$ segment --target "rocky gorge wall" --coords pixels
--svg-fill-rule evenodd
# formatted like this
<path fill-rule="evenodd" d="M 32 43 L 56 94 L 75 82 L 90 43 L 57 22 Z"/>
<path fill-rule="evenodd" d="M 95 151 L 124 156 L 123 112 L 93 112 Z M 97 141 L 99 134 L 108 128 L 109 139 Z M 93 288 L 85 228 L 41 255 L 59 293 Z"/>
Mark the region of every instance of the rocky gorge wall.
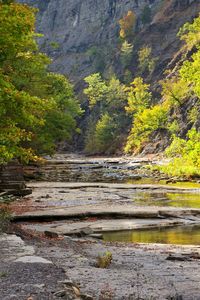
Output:
<path fill-rule="evenodd" d="M 47 53 L 53 61 L 50 69 L 67 75 L 76 82 L 93 72 L 109 70 L 109 65 L 113 67 L 115 73 L 120 73 L 119 58 L 119 20 L 130 10 L 134 11 L 137 16 L 137 23 L 134 44 L 133 58 L 130 68 L 133 75 L 137 65 L 137 52 L 139 48 L 145 45 L 151 46 L 152 50 L 152 55 L 157 58 L 155 72 L 158 78 L 162 72 L 174 56 L 180 47 L 180 42 L 176 35 L 179 29 L 185 22 L 190 21 L 200 12 L 200 1 L 196 0 L 47 0 L 43 1 L 39 0 L 17 0 L 22 3 L 26 3 L 39 9 L 37 17 L 37 30 L 45 35 L 39 39 L 40 49 Z M 147 5 L 151 11 L 151 22 L 144 25 L 141 22 L 140 17 Z"/>
<path fill-rule="evenodd" d="M 41 49 L 53 58 L 52 70 L 67 74 L 72 78 L 76 80 L 96 71 L 97 64 L 101 65 L 110 63 L 113 59 L 112 53 L 116 53 L 117 44 L 119 39 L 119 26 L 118 21 L 130 10 L 134 11 L 138 17 L 147 5 L 154 11 L 163 0 L 72 0 L 47 0 L 43 1 L 39 0 L 19 0 L 19 2 L 26 3 L 39 9 L 37 25 L 37 30 L 45 35 L 39 41 Z M 96 59 L 100 61 L 95 62 L 95 50 L 96 52 Z M 94 47 L 99 47 L 101 53 Z M 104 57 L 101 56 L 102 52 Z"/>

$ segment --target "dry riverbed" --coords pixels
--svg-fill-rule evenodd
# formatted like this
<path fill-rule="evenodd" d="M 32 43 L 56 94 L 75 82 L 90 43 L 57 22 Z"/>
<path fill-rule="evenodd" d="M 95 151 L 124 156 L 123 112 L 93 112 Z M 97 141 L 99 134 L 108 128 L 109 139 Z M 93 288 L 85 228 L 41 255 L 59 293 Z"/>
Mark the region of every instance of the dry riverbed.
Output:
<path fill-rule="evenodd" d="M 92 159 L 58 156 L 43 167 L 43 180 L 39 182 L 29 182 L 28 186 L 33 189 L 33 194 L 12 204 L 13 218 L 14 223 L 12 231 L 14 235 L 5 235 L 0 237 L 0 279 L 1 299 L 39 300 L 52 299 L 98 299 L 102 300 L 121 299 L 137 299 L 152 300 L 177 299 L 196 300 L 200 299 L 200 241 L 193 245 L 185 245 L 157 244 L 106 242 L 100 239 L 104 233 L 115 232 L 119 234 L 125 230 L 150 229 L 177 226 L 196 226 L 200 224 L 200 188 L 182 188 L 148 182 L 148 178 L 142 181 L 139 177 L 144 173 L 144 165 L 149 159 Z M 97 263 L 97 257 L 109 250 L 112 254 L 112 261 L 108 268 L 98 268 Z M 125 178 L 134 178 L 131 184 L 125 183 Z M 36 171 L 29 168 L 29 175 Z M 68 180 L 71 173 L 73 178 Z"/>

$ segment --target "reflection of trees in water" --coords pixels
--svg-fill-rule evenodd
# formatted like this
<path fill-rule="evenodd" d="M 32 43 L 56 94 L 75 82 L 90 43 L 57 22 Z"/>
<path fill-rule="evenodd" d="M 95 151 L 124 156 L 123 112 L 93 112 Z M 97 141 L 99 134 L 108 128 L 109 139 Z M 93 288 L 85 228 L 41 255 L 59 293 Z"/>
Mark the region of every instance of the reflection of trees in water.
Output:
<path fill-rule="evenodd" d="M 147 229 L 143 230 L 144 229 L 129 231 L 113 232 L 103 234 L 105 241 L 108 241 L 128 242 L 137 243 L 157 243 L 172 244 L 199 245 L 200 241 L 200 226 L 181 226 L 177 227 L 165 228 Z"/>

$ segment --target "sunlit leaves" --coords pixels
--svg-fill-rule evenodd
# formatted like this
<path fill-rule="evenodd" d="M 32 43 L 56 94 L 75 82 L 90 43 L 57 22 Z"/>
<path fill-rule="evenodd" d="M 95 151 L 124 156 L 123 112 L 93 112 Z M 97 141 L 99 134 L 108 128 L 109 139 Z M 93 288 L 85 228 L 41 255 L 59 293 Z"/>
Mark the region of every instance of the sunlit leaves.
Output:
<path fill-rule="evenodd" d="M 181 176 L 185 176 L 189 177 L 196 176 L 200 176 L 200 133 L 193 128 L 189 131 L 188 132 L 187 136 L 187 140 L 182 139 L 174 135 L 173 140 L 170 146 L 171 147 L 168 147 L 166 151 L 166 155 L 173 158 L 172 162 L 167 165 L 168 166 L 164 166 L 160 169 L 170 175 Z"/>
<path fill-rule="evenodd" d="M 90 106 L 90 117 L 86 134 L 85 142 L 85 148 L 86 152 L 94 154 L 95 153 L 111 153 L 116 150 L 117 147 L 119 147 L 120 137 L 127 125 L 127 119 L 124 108 L 126 102 L 127 92 L 125 87 L 117 78 L 113 77 L 109 80 L 105 81 L 99 74 L 93 74 L 85 79 L 88 85 L 84 91 L 88 98 Z"/>
<path fill-rule="evenodd" d="M 151 93 L 149 90 L 149 85 L 144 83 L 142 78 L 140 77 L 136 77 L 129 88 L 127 88 L 128 92 L 128 105 L 126 108 L 127 112 L 133 114 L 139 111 L 143 111 L 150 103 L 151 99 Z"/>
<path fill-rule="evenodd" d="M 74 99 L 73 88 L 64 76 L 48 73 L 47 70 L 50 60 L 45 54 L 39 52 L 35 39 L 36 35 L 34 31 L 35 23 L 35 10 L 26 5 L 10 3 L 10 1 L 1 1 L 0 6 L 0 163 L 6 162 L 14 158 L 27 162 L 31 159 L 33 160 L 37 159 L 37 153 L 47 153 L 52 152 L 55 148 L 55 143 L 59 142 L 65 139 L 70 139 L 73 131 L 76 127 L 76 123 L 75 119 L 80 112 L 78 102 Z"/>
<path fill-rule="evenodd" d="M 193 23 L 190 23 L 188 22 L 180 29 L 178 34 L 182 41 L 183 40 L 184 40 L 186 44 L 188 49 L 190 49 L 194 46 L 199 47 L 200 45 L 200 17 L 194 19 Z"/>
<path fill-rule="evenodd" d="M 184 62 L 184 63 L 180 70 L 180 75 L 182 79 L 183 80 L 187 83 L 186 84 L 189 88 L 189 90 L 193 91 L 196 95 L 197 96 L 200 98 L 200 50 L 199 50 L 194 54 L 192 55 L 192 59 L 190 62 L 189 60 Z"/>
<path fill-rule="evenodd" d="M 151 108 L 147 108 L 141 111 L 139 111 L 134 115 L 133 124 L 132 128 L 128 137 L 127 142 L 125 149 L 125 152 L 135 152 L 141 150 L 141 146 L 146 142 L 147 142 L 151 133 L 159 128 L 165 128 L 166 126 L 167 121 L 168 111 L 167 107 L 160 105 L 156 105 Z"/>

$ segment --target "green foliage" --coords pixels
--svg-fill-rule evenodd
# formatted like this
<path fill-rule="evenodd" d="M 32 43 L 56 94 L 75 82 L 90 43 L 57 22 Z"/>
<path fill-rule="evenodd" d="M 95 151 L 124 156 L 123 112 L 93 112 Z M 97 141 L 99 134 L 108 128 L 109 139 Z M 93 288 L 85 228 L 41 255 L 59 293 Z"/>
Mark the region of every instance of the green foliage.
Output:
<path fill-rule="evenodd" d="M 139 151 L 144 143 L 148 141 L 149 139 L 150 134 L 159 128 L 165 128 L 166 126 L 167 121 L 168 111 L 167 107 L 160 105 L 156 105 L 151 108 L 147 108 L 140 111 L 134 115 L 133 124 L 132 128 L 128 137 L 127 143 L 125 148 L 125 152 L 130 152 Z"/>
<path fill-rule="evenodd" d="M 132 74 L 130 70 L 126 69 L 125 69 L 123 78 L 123 82 L 127 84 L 129 84 L 131 82 L 132 78 Z"/>
<path fill-rule="evenodd" d="M 151 100 L 151 94 L 149 91 L 149 85 L 144 83 L 142 78 L 140 77 L 138 77 L 134 79 L 135 80 L 131 83 L 131 87 L 127 88 L 128 94 L 128 105 L 126 108 L 127 112 L 133 114 L 144 110 L 149 104 Z"/>
<path fill-rule="evenodd" d="M 171 134 L 175 134 L 179 132 L 180 131 L 180 127 L 177 119 L 173 120 L 175 121 L 169 123 L 167 127 L 167 128 L 170 132 Z"/>
<path fill-rule="evenodd" d="M 47 153 L 53 153 L 55 150 L 55 146 L 62 142 L 64 140 L 71 140 L 72 135 L 76 128 L 76 122 L 75 118 L 82 113 L 78 103 L 75 99 L 73 88 L 65 76 L 59 74 L 49 73 L 47 76 L 47 96 L 55 101 L 50 110 L 46 112 L 44 116 L 45 120 L 45 123 L 36 133 L 31 146 L 39 150 L 37 151 L 42 154 Z"/>
<path fill-rule="evenodd" d="M 109 149 L 111 145 L 110 141 L 113 140 L 114 136 L 113 137 L 114 133 L 115 125 L 113 119 L 107 114 L 109 113 L 105 113 L 97 122 L 97 123 L 93 125 L 94 129 L 88 132 L 87 141 L 85 151 L 91 154 L 94 153 L 109 153 Z"/>
<path fill-rule="evenodd" d="M 26 51 L 27 53 L 31 49 L 37 49 L 36 43 L 33 38 L 34 34 L 34 23 L 35 19 L 34 14 L 35 10 L 28 7 L 29 6 L 18 4 L 5 5 L 0 4 L 0 50 L 0 67 L 4 63 L 8 63 L 9 59 L 13 60 L 14 57 L 17 57 L 17 55 Z"/>
<path fill-rule="evenodd" d="M 138 151 L 141 147 L 142 144 L 148 140 L 148 136 L 162 124 L 162 122 L 165 122 L 166 116 L 166 110 L 160 106 L 156 106 L 152 108 L 149 108 L 152 97 L 152 95 L 149 89 L 149 85 L 144 83 L 142 77 L 136 77 L 129 88 L 127 88 L 128 92 L 128 96 L 127 98 L 128 102 L 128 106 L 126 106 L 126 110 L 132 117 L 132 127 L 126 143 L 125 149 L 124 149 L 126 153 L 131 152 Z"/>
<path fill-rule="evenodd" d="M 196 95 L 196 96 L 200 98 L 200 79 L 199 81 L 200 75 L 200 48 L 197 52 L 192 55 L 192 59 L 190 61 L 188 60 L 184 62 L 182 68 L 181 66 L 180 73 L 181 78 L 185 83 L 185 85 L 189 88 L 187 89 Z"/>
<path fill-rule="evenodd" d="M 94 46 L 90 48 L 89 48 L 86 53 L 92 61 L 95 71 L 98 72 L 102 73 L 105 69 L 106 65 L 106 59 L 107 53 L 110 49 L 108 50 L 106 47 Z"/>
<path fill-rule="evenodd" d="M 164 102 L 169 108 L 173 109 L 177 107 L 180 108 L 183 103 L 192 97 L 200 98 L 200 47 L 200 17 L 196 18 L 192 23 L 187 23 L 180 29 L 179 34 L 180 38 L 185 41 L 187 51 L 195 47 L 196 51 L 192 56 L 190 60 L 185 60 L 179 70 L 176 76 L 166 80 L 162 84 L 163 89 L 162 91 Z M 171 176 L 192 177 L 200 176 L 200 133 L 194 128 L 189 131 L 188 132 L 186 140 L 175 135 L 179 131 L 174 121 L 172 124 L 168 125 L 168 127 L 173 134 L 173 139 L 171 144 L 166 151 L 166 155 L 173 159 L 168 165 L 161 167 L 161 170 Z M 197 106 L 192 107 L 188 114 L 188 121 L 195 126 L 196 123 L 199 117 L 199 103 L 197 102 Z"/>
<path fill-rule="evenodd" d="M 181 106 L 186 99 L 188 99 L 188 96 L 190 96 L 190 92 L 189 87 L 187 83 L 184 79 L 179 76 L 177 77 L 173 77 L 169 79 L 167 79 L 161 82 L 162 86 L 162 92 L 163 100 L 171 107 Z"/>
<path fill-rule="evenodd" d="M 90 107 L 92 107 L 96 105 L 98 103 L 105 100 L 106 96 L 108 92 L 108 89 L 105 83 L 102 79 L 101 75 L 99 73 L 95 73 L 85 78 L 85 81 L 88 85 L 88 87 L 84 89 L 84 94 L 86 94 L 88 98 Z"/>
<path fill-rule="evenodd" d="M 107 251 L 101 255 L 99 254 L 97 258 L 97 267 L 100 268 L 108 268 L 110 265 L 112 261 L 112 253 L 109 251 Z"/>
<path fill-rule="evenodd" d="M 113 142 L 115 141 L 115 128 L 116 126 L 114 121 L 113 118 L 108 115 L 108 113 L 105 113 L 98 121 L 96 125 L 95 132 L 95 143 L 92 147 L 96 146 L 98 153 L 108 153 L 113 152 L 111 151 L 116 149 L 112 147 L 115 145 L 115 142 L 113 146 Z M 111 142 L 112 140 L 112 144 Z"/>
<path fill-rule="evenodd" d="M 124 68 L 125 68 L 130 65 L 131 59 L 132 58 L 133 46 L 130 42 L 129 44 L 126 40 L 122 43 L 121 50 L 121 62 Z"/>
<path fill-rule="evenodd" d="M 155 65 L 155 59 L 151 57 L 152 50 L 151 47 L 145 46 L 144 47 L 140 49 L 138 53 L 139 69 L 141 73 L 145 72 L 146 71 L 150 73 L 150 74 L 154 71 Z"/>
<path fill-rule="evenodd" d="M 200 133 L 193 128 L 188 132 L 187 136 L 187 140 L 182 139 L 178 137 L 174 136 L 171 145 L 167 148 L 166 153 L 167 156 L 173 158 L 171 162 L 166 166 L 161 167 L 161 170 L 169 175 L 176 176 L 193 177 L 200 176 Z"/>
<path fill-rule="evenodd" d="M 90 120 L 88 123 L 88 127 L 86 135 L 85 146 L 85 151 L 90 154 L 99 153 L 113 153 L 119 146 L 123 133 L 124 129 L 127 125 L 128 118 L 126 117 L 124 108 L 126 101 L 126 90 L 124 85 L 120 83 L 120 81 L 114 77 L 108 81 L 104 81 L 99 74 L 94 74 L 84 79 L 88 83 L 88 87 L 83 91 L 88 97 L 89 102 L 91 111 L 90 116 Z"/>
<path fill-rule="evenodd" d="M 200 43 L 200 17 L 194 19 L 193 23 L 190 23 L 188 22 L 183 25 L 179 31 L 178 35 L 182 41 L 183 40 L 184 40 L 188 49 L 190 49 L 194 47 L 199 47 Z"/>
<path fill-rule="evenodd" d="M 54 41 L 52 41 L 51 43 L 50 41 L 50 46 L 54 49 L 58 49 L 59 47 L 59 43 L 58 43 Z"/>
<path fill-rule="evenodd" d="M 9 5 L 5 4 L 0 4 L 0 163 L 6 162 L 14 158 L 18 158 L 26 162 L 32 159 L 37 159 L 36 153 L 41 153 L 44 148 L 46 153 L 51 136 L 51 148 L 53 148 L 53 143 L 62 138 L 69 137 L 75 125 L 75 117 L 79 114 L 80 110 L 78 104 L 72 104 L 74 97 L 70 94 L 72 89 L 67 80 L 63 76 L 58 79 L 58 75 L 49 74 L 47 70 L 50 60 L 46 55 L 39 52 L 35 39 L 36 35 L 34 31 L 35 27 L 35 10 L 25 5 L 13 3 Z M 59 80 L 63 82 L 60 91 L 55 89 L 56 84 L 58 85 Z M 44 132 L 49 130 L 48 137 L 44 136 Z M 69 99 L 64 102 L 64 98 Z"/>
<path fill-rule="evenodd" d="M 196 108 L 196 106 L 191 109 L 188 114 L 188 121 L 194 124 L 195 124 L 199 117 L 199 109 L 200 111 L 199 104 Z"/>
<path fill-rule="evenodd" d="M 8 5 L 16 1 L 14 0 L 0 0 L 0 4 L 8 4 Z"/>

